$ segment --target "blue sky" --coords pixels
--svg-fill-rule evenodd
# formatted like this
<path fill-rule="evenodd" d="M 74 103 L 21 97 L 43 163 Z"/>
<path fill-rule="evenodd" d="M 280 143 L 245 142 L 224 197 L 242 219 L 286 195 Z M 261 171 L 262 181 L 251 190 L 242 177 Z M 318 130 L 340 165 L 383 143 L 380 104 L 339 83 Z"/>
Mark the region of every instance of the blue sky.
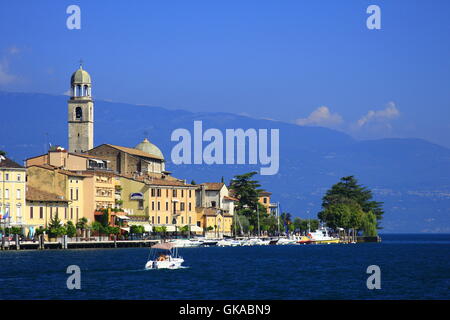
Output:
<path fill-rule="evenodd" d="M 201 1 L 16 1 L 0 2 L 0 90 L 62 94 L 67 91 L 71 73 L 77 68 L 80 57 L 92 77 L 94 98 L 100 99 L 198 111 L 223 111 L 308 125 L 326 126 L 347 132 L 357 138 L 369 139 L 388 137 L 420 137 L 450 148 L 450 1 L 417 1 L 323 1 L 237 1 L 233 0 Z M 81 7 L 81 30 L 68 30 L 66 26 L 66 9 L 71 3 Z M 366 9 L 371 3 L 381 7 L 381 30 L 368 30 L 366 26 Z"/>

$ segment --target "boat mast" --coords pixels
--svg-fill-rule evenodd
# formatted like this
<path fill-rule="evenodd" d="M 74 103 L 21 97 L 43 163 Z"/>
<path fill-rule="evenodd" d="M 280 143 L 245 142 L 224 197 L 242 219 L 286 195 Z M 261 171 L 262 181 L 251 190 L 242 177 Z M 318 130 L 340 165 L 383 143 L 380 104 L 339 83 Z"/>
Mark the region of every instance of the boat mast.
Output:
<path fill-rule="evenodd" d="M 279 213 L 279 202 L 277 202 L 277 211 L 276 209 L 277 218 L 278 234 L 278 238 L 280 235 L 280 228 Z"/>
<path fill-rule="evenodd" d="M 257 214 L 258 230 L 258 239 L 260 236 L 260 229 L 259 214 L 259 205 L 257 202 Z"/>

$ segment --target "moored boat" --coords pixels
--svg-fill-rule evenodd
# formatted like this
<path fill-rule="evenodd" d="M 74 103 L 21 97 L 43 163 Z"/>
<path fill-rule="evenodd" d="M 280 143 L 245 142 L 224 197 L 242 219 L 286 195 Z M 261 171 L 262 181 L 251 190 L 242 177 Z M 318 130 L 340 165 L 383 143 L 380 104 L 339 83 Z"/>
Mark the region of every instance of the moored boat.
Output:
<path fill-rule="evenodd" d="M 324 227 L 322 227 L 317 230 L 313 232 L 310 232 L 308 235 L 311 241 L 311 243 L 318 244 L 323 244 L 340 243 L 340 239 L 335 237 L 330 236 L 328 233 L 328 229 Z"/>
<path fill-rule="evenodd" d="M 178 255 L 178 249 L 169 243 L 158 243 L 151 247 L 150 252 L 147 263 L 145 265 L 145 269 L 177 269 L 181 267 L 181 264 L 185 261 L 182 257 Z"/>

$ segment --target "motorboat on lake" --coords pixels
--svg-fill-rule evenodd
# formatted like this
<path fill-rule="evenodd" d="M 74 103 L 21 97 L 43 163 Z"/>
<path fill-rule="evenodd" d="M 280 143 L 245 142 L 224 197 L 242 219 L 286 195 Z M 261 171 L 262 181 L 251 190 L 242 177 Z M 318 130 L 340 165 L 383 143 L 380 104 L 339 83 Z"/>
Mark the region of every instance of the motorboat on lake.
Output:
<path fill-rule="evenodd" d="M 178 249 L 169 243 L 159 243 L 151 246 L 150 252 L 147 263 L 145 265 L 145 269 L 176 269 L 181 268 L 181 266 L 184 261 L 182 257 L 178 255 Z"/>
<path fill-rule="evenodd" d="M 339 243 L 341 239 L 334 237 L 330 236 L 328 232 L 328 228 L 322 227 L 317 230 L 308 234 L 308 236 L 313 244 L 322 244 Z"/>
<path fill-rule="evenodd" d="M 167 242 L 171 244 L 175 247 L 179 248 L 194 247 L 198 247 L 202 245 L 202 242 L 198 240 L 192 239 L 174 239 Z"/>

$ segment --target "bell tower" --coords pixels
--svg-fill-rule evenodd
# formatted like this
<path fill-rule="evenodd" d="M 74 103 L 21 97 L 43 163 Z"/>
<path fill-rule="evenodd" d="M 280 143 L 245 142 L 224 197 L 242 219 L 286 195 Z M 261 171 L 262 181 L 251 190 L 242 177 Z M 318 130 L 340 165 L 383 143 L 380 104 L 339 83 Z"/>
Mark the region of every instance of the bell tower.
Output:
<path fill-rule="evenodd" d="M 91 94 L 91 79 L 89 73 L 83 70 L 81 63 L 79 69 L 72 74 L 71 82 L 70 98 L 68 102 L 68 136 L 69 152 L 79 153 L 83 153 L 93 148 L 94 142 L 94 134 L 93 130 L 94 124 L 94 106 Z"/>

